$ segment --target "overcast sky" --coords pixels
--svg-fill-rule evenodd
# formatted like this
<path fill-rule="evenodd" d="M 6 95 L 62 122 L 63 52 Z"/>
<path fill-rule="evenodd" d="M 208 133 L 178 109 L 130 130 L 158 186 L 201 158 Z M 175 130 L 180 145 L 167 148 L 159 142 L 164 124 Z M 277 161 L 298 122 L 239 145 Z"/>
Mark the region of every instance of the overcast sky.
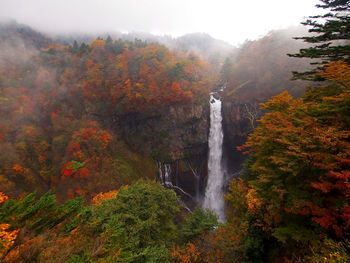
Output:
<path fill-rule="evenodd" d="M 195 32 L 206 32 L 216 38 L 224 40 L 232 44 L 238 44 L 247 39 L 254 39 L 263 35 L 272 29 L 277 29 L 299 24 L 306 17 L 321 12 L 314 6 L 320 1 L 316 0 L 293 0 L 289 1 L 283 0 L 217 0 L 0 0 L 0 18 L 14 18 L 17 22 L 27 24 L 39 30 L 57 33 L 69 33 L 78 31 L 95 32 L 120 31 L 125 32 L 138 31 L 177 36 Z"/>

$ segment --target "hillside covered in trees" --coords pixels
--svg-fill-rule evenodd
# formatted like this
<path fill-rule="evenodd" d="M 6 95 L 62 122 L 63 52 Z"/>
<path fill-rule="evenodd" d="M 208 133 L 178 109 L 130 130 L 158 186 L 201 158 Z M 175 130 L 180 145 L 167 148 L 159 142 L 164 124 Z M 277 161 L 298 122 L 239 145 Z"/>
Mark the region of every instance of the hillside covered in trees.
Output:
<path fill-rule="evenodd" d="M 143 119 L 165 114 L 171 106 L 189 107 L 206 99 L 210 85 L 209 65 L 195 57 L 175 56 L 166 47 L 156 44 L 148 44 L 140 41 L 130 42 L 108 40 L 95 40 L 90 45 L 82 44 L 78 46 L 62 46 L 41 36 L 28 28 L 15 27 L 9 29 L 8 37 L 4 32 L 3 49 L 1 63 L 1 148 L 1 179 L 4 183 L 1 190 L 12 196 L 17 196 L 24 192 L 37 190 L 42 193 L 50 189 L 74 196 L 74 192 L 86 192 L 90 188 L 100 191 L 113 184 L 119 185 L 128 183 L 137 178 L 141 171 L 146 173 L 145 177 L 153 177 L 154 165 L 150 158 L 131 150 L 124 145 L 121 138 L 110 130 L 114 123 L 130 115 Z M 33 45 L 43 46 L 38 49 Z M 105 184 L 98 188 L 99 183 Z M 143 149 L 134 149 L 139 152 Z"/>
<path fill-rule="evenodd" d="M 143 262 L 203 263 L 220 262 L 332 262 L 337 263 L 350 262 L 350 140 L 350 83 L 349 44 L 350 12 L 349 1 L 322 0 L 318 7 L 327 11 L 324 15 L 311 17 L 304 24 L 310 26 L 309 31 L 296 28 L 272 31 L 262 38 L 234 47 L 203 34 L 193 34 L 174 39 L 148 37 L 133 40 L 108 36 L 94 39 L 52 38 L 23 25 L 11 22 L 0 24 L 0 262 L 60 262 L 64 263 Z M 209 95 L 212 91 L 222 102 L 224 147 L 228 153 L 223 163 L 226 167 L 225 197 L 225 221 L 221 220 L 211 211 L 200 206 L 208 176 L 207 165 L 209 126 Z"/>

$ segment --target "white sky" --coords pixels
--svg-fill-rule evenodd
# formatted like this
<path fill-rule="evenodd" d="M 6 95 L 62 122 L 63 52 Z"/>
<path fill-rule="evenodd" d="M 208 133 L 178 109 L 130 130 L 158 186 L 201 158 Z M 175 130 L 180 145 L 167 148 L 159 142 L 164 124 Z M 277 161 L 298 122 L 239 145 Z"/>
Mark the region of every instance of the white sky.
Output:
<path fill-rule="evenodd" d="M 216 38 L 224 40 L 232 44 L 238 44 L 247 39 L 254 39 L 263 35 L 273 29 L 277 29 L 299 24 L 306 16 L 318 14 L 322 11 L 314 6 L 321 1 L 315 0 L 196 0 L 0 0 L 0 18 L 11 18 L 40 30 L 47 32 L 60 33 L 81 31 L 85 32 L 128 31 L 149 32 L 157 34 L 164 34 L 176 36 L 196 32 L 206 32 Z"/>

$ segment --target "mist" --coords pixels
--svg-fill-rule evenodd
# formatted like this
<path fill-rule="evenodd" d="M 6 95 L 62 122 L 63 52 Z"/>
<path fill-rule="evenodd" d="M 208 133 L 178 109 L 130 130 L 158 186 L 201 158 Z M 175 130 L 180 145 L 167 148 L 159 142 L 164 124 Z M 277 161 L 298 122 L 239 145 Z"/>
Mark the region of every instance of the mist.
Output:
<path fill-rule="evenodd" d="M 283 28 L 294 25 L 298 25 L 305 17 L 317 13 L 315 6 L 317 0 L 304 1 L 298 0 L 286 3 L 278 0 L 260 1 L 256 0 L 247 2 L 223 0 L 213 1 L 204 1 L 194 0 L 190 1 L 180 0 L 176 1 L 162 0 L 132 0 L 128 1 L 116 0 L 103 0 L 99 1 L 93 0 L 55 1 L 35 0 L 31 1 L 23 0 L 3 0 L 0 4 L 0 19 L 14 19 L 20 23 L 26 24 L 38 30 L 51 34 L 84 33 L 119 32 L 146 32 L 159 35 L 170 35 L 175 37 L 189 33 L 198 32 L 207 33 L 216 38 L 235 44 L 241 43 L 248 39 L 255 39 L 264 35 L 270 30 Z"/>

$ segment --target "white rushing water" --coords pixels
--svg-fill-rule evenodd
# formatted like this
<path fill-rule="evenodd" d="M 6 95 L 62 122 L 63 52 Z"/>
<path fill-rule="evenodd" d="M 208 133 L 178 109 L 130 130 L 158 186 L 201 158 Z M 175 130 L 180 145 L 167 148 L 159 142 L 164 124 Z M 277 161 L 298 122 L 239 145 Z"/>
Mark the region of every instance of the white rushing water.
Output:
<path fill-rule="evenodd" d="M 209 143 L 209 148 L 208 171 L 208 178 L 203 205 L 204 208 L 208 208 L 215 212 L 219 216 L 219 221 L 223 222 L 225 220 L 224 207 L 224 195 L 223 190 L 224 176 L 224 172 L 222 166 L 222 152 L 223 136 L 222 125 L 221 104 L 222 104 L 220 99 L 215 99 L 213 95 L 211 95 L 210 100 L 210 120 Z"/>
<path fill-rule="evenodd" d="M 171 169 L 170 164 L 164 164 L 165 174 L 164 176 L 165 180 L 164 182 L 166 187 L 170 188 L 174 186 L 173 185 L 171 179 Z"/>
<path fill-rule="evenodd" d="M 168 163 L 161 164 L 163 163 L 161 162 L 157 162 L 158 168 L 158 174 L 160 182 L 164 187 L 168 189 L 172 189 L 177 193 L 183 196 L 187 196 L 188 198 L 193 199 L 193 198 L 190 194 L 186 192 L 180 187 L 175 184 L 175 186 L 173 183 L 171 169 L 171 165 Z M 164 168 L 163 170 L 162 168 L 163 166 Z M 164 169 L 164 173 L 163 172 Z"/>

